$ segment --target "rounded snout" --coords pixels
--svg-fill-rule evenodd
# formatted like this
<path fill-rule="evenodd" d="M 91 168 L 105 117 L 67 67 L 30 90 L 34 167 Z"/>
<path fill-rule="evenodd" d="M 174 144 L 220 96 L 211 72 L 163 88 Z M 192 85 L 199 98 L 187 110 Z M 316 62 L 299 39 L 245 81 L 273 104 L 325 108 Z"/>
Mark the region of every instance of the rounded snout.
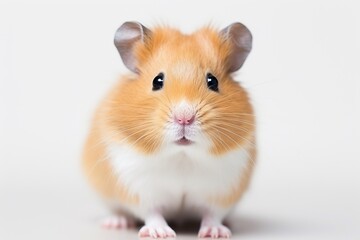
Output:
<path fill-rule="evenodd" d="M 176 115 L 174 120 L 176 120 L 174 121 L 181 125 L 190 125 L 194 122 L 195 118 L 195 115 L 191 114 L 192 115 Z"/>
<path fill-rule="evenodd" d="M 193 104 L 190 103 L 184 100 L 174 106 L 173 115 L 173 119 L 174 123 L 175 123 L 182 126 L 188 126 L 194 123 L 195 121 L 195 116 L 196 112 L 194 107 Z"/>

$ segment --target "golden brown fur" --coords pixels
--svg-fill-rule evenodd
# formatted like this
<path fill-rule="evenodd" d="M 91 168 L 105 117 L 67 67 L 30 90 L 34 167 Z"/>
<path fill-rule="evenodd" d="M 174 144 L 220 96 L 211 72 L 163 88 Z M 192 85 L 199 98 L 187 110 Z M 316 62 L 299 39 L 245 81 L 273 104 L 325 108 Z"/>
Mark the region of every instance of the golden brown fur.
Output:
<path fill-rule="evenodd" d="M 255 126 L 253 111 L 246 92 L 238 83 L 234 81 L 224 67 L 231 48 L 230 44 L 220 37 L 217 31 L 210 28 L 204 28 L 191 35 L 185 35 L 174 29 L 160 27 L 153 30 L 153 34 L 145 40 L 145 44 L 138 43 L 135 49 L 140 75 L 132 74 L 122 77 L 105 99 L 97 110 L 84 151 L 83 160 L 84 169 L 94 187 L 106 197 L 117 198 L 122 202 L 133 204 L 138 202 L 137 196 L 129 195 L 127 190 L 113 173 L 106 155 L 106 142 L 110 140 L 120 142 L 125 142 L 133 146 L 140 152 L 146 154 L 155 154 L 159 149 L 163 140 L 163 127 L 169 117 L 169 108 L 183 98 L 198 106 L 196 116 L 201 123 L 203 130 L 213 144 L 209 150 L 213 155 L 221 155 L 242 146 L 250 146 L 253 161 L 249 164 L 247 173 L 243 176 L 238 187 L 231 190 L 227 196 L 212 199 L 220 205 L 229 206 L 235 203 L 240 197 L 248 184 L 255 159 L 254 131 Z M 211 72 L 219 81 L 219 94 L 208 90 L 205 80 L 206 72 Z M 151 91 L 152 79 L 161 71 L 165 72 L 164 88 L 160 91 Z"/>

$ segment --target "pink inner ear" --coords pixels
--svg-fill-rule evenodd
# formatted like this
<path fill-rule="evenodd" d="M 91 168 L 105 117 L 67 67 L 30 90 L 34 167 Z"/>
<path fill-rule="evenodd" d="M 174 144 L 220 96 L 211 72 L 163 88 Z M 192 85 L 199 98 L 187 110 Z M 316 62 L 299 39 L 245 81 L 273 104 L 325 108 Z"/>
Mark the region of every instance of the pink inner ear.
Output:
<path fill-rule="evenodd" d="M 228 66 L 229 72 L 234 72 L 241 68 L 251 50 L 252 46 L 252 37 L 251 33 L 243 24 L 239 23 L 233 23 L 221 31 L 220 33 L 227 41 L 231 41 L 232 46 L 232 50 L 228 58 Z"/>
<path fill-rule="evenodd" d="M 121 26 L 119 27 L 115 34 L 114 40 L 115 46 L 116 46 L 124 64 L 128 69 L 136 73 L 138 72 L 136 65 L 137 65 L 136 59 L 134 53 L 134 45 L 139 41 L 143 41 L 145 34 L 150 32 L 149 30 L 139 23 L 135 22 L 126 22 Z"/>
<path fill-rule="evenodd" d="M 117 41 L 130 41 L 134 39 L 135 38 L 139 38 L 142 32 L 137 29 L 135 29 L 132 27 L 125 26 L 121 31 L 117 31 L 115 37 L 116 40 L 117 38 Z"/>

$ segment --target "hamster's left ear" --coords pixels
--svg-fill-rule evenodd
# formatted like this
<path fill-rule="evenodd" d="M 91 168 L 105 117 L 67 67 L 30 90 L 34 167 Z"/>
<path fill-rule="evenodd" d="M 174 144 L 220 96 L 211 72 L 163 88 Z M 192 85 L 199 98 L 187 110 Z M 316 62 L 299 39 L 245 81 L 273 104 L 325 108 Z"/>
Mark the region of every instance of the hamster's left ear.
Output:
<path fill-rule="evenodd" d="M 126 22 L 120 26 L 116 31 L 114 39 L 114 43 L 121 57 L 123 62 L 127 68 L 133 72 L 138 73 L 137 63 L 138 64 L 134 51 L 134 48 L 137 43 L 144 43 L 146 37 L 150 35 L 151 31 L 138 22 Z"/>
<path fill-rule="evenodd" d="M 220 34 L 226 41 L 230 41 L 231 47 L 231 51 L 228 57 L 227 62 L 229 72 L 234 72 L 241 68 L 252 48 L 252 35 L 248 28 L 242 24 L 238 22 L 236 22 L 221 30 Z"/>

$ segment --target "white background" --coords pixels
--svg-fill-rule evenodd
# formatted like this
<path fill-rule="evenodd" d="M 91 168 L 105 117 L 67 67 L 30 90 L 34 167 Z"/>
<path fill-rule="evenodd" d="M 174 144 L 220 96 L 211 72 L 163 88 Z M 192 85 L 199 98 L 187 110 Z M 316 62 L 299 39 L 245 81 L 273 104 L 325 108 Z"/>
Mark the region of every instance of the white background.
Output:
<path fill-rule="evenodd" d="M 101 230 L 96 223 L 107 211 L 87 185 L 80 170 L 80 152 L 93 110 L 99 100 L 122 73 L 126 71 L 113 44 L 114 31 L 125 21 L 136 20 L 149 27 L 164 22 L 188 33 L 210 22 L 221 28 L 235 21 L 243 22 L 252 32 L 254 37 L 253 50 L 237 77 L 250 92 L 258 118 L 259 162 L 251 187 L 232 218 L 234 238 L 245 239 L 360 239 L 360 29 L 359 4 L 354 1 L 192 1 L 115 1 L 98 4 L 102 1 L 67 1 L 54 5 L 41 1 L 31 4 L 4 3 L 0 5 L 0 239 L 136 239 L 136 231 L 122 232 Z M 195 231 L 180 235 L 179 239 L 195 239 Z"/>

